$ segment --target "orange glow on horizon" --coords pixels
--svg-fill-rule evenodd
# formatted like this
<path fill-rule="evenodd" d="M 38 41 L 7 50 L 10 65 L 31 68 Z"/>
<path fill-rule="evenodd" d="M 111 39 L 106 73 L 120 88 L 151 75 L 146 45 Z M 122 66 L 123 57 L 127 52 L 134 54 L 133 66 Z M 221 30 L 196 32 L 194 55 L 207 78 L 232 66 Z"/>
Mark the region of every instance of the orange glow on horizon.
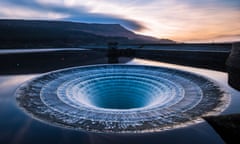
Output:
<path fill-rule="evenodd" d="M 106 19 L 110 19 L 111 23 L 120 23 L 128 29 L 132 29 L 136 33 L 161 38 L 166 38 L 181 42 L 191 42 L 236 41 L 240 41 L 240 1 L 232 0 L 224 1 L 226 0 L 210 0 L 212 1 L 204 0 L 200 1 L 190 0 L 184 0 L 180 1 L 176 0 L 152 0 L 146 1 L 142 0 L 134 1 L 124 0 L 120 1 L 114 0 L 111 1 L 107 0 L 93 0 L 89 1 L 83 0 L 32 0 L 37 4 L 33 6 L 20 5 L 21 2 L 14 1 L 10 2 L 4 1 L 6 2 L 0 2 L 0 18 L 11 19 L 15 18 L 20 19 L 47 19 L 68 20 L 70 21 L 77 17 L 77 21 L 93 23 L 103 22 L 107 23 Z M 123 24 L 127 20 L 133 23 L 143 26 L 145 29 L 133 29 Z M 41 6 L 37 9 L 36 5 Z"/>

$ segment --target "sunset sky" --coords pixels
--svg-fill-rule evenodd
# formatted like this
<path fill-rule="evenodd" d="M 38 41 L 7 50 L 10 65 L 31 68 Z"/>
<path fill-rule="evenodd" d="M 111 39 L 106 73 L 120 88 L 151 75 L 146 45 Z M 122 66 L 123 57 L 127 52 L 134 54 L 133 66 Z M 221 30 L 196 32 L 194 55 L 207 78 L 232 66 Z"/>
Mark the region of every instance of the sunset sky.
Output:
<path fill-rule="evenodd" d="M 211 42 L 240 41 L 240 0 L 0 0 L 0 19 L 30 19 L 53 20 L 58 20 L 82 22 L 93 23 L 118 23 L 127 28 L 134 31 L 135 33 L 153 36 L 159 38 L 166 38 L 182 42 Z"/>

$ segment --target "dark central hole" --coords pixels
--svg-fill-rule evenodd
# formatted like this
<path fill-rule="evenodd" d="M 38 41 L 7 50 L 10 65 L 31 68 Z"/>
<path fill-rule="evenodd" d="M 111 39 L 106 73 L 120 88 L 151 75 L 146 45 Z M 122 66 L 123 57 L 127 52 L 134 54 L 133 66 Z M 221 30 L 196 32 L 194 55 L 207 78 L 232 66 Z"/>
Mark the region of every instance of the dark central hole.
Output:
<path fill-rule="evenodd" d="M 148 86 L 143 84 L 136 81 L 129 80 L 120 79 L 122 80 L 105 80 L 98 83 L 96 83 L 87 89 L 90 89 L 90 103 L 95 106 L 100 108 L 113 109 L 124 109 L 141 108 L 147 106 L 152 100 L 150 95 L 151 91 Z"/>
<path fill-rule="evenodd" d="M 123 92 L 119 93 L 120 92 L 108 92 L 103 96 L 96 96 L 94 100 L 94 105 L 101 108 L 114 109 L 124 109 L 139 108 L 144 107 L 146 104 L 145 98 L 143 96 L 134 94 L 127 94 Z"/>

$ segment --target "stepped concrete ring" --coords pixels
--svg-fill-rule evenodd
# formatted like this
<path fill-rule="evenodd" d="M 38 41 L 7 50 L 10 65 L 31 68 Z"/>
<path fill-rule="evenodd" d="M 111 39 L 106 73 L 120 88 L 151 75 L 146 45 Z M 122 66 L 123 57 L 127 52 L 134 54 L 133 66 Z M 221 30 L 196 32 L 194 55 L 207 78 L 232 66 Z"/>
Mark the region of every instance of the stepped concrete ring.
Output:
<path fill-rule="evenodd" d="M 17 89 L 15 93 L 18 105 L 28 114 L 36 119 L 51 125 L 83 131 L 102 133 L 137 133 L 156 132 L 186 126 L 203 121 L 201 116 L 215 115 L 220 113 L 227 107 L 230 97 L 217 83 L 207 78 L 192 73 L 169 68 L 137 65 L 123 65 L 98 65 L 79 67 L 64 69 L 47 73 L 40 76 L 23 84 Z"/>

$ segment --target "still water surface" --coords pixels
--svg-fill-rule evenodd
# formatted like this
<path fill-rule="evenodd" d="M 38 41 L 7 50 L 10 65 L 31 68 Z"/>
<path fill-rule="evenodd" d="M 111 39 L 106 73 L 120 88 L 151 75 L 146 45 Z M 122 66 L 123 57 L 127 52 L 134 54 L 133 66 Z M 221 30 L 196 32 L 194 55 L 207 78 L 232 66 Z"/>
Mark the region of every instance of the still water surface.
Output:
<path fill-rule="evenodd" d="M 218 134 L 205 122 L 187 127 L 156 133 L 142 134 L 123 134 L 119 135 L 109 134 L 99 134 L 75 131 L 52 126 L 45 124 L 34 119 L 28 116 L 16 105 L 16 101 L 14 95 L 15 90 L 20 84 L 37 76 L 37 74 L 33 75 L 15 75 L 7 76 L 9 75 L 0 76 L 0 144 L 28 144 L 32 143 L 37 144 L 46 144 L 50 143 L 59 144 L 71 143 L 88 144 L 93 144 L 97 143 L 104 144 L 123 144 L 121 143 L 142 144 L 148 143 L 155 144 L 164 143 L 166 144 L 171 143 L 200 144 L 211 143 L 215 143 L 219 144 L 224 143 Z M 236 91 L 231 88 L 226 84 L 227 78 L 227 74 L 220 72 L 181 66 L 149 61 L 139 59 L 135 59 L 128 63 L 132 64 L 136 64 L 159 65 L 169 67 L 179 68 L 180 69 L 202 74 L 213 79 L 219 83 L 232 95 L 232 99 L 231 103 L 227 109 L 222 114 L 239 113 L 240 111 L 238 107 L 240 103 L 240 92 Z"/>

